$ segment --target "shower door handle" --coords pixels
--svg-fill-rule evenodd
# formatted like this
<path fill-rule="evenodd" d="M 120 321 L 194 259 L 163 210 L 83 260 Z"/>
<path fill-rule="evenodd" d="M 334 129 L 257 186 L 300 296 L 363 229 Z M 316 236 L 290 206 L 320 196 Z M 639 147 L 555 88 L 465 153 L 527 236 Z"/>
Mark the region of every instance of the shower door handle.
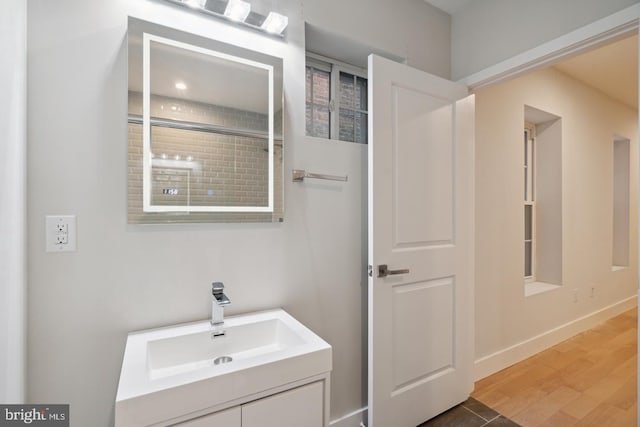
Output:
<path fill-rule="evenodd" d="M 378 278 L 381 278 L 386 277 L 390 275 L 394 275 L 409 274 L 410 270 L 409 269 L 405 269 L 389 270 L 387 265 L 385 264 L 381 264 L 383 265 L 378 265 Z"/>

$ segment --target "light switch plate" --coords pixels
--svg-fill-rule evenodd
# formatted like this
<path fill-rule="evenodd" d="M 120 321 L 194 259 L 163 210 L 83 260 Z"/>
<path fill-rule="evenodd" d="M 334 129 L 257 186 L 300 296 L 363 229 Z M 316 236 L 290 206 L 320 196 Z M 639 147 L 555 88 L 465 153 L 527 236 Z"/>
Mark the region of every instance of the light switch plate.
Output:
<path fill-rule="evenodd" d="M 76 251 L 76 215 L 64 215 L 62 216 L 46 216 L 46 252 L 69 252 Z"/>

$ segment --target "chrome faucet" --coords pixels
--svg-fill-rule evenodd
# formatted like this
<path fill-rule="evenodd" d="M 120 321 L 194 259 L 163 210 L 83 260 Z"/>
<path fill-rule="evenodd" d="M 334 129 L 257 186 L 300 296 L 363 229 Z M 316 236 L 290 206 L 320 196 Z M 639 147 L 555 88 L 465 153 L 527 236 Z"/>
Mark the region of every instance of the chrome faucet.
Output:
<path fill-rule="evenodd" d="M 212 315 L 211 319 L 212 331 L 212 337 L 225 336 L 224 321 L 224 307 L 231 303 L 227 296 L 223 293 L 224 285 L 222 282 L 212 282 Z"/>

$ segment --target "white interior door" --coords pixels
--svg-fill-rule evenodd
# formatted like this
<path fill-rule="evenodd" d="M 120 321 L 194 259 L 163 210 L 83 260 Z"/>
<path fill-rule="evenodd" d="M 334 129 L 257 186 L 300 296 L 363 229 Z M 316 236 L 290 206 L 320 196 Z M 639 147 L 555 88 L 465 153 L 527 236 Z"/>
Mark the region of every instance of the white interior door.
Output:
<path fill-rule="evenodd" d="M 467 87 L 371 54 L 369 58 L 369 272 L 369 427 L 414 427 L 466 399 L 472 390 L 473 331 L 474 117 L 474 96 L 467 96 Z"/>

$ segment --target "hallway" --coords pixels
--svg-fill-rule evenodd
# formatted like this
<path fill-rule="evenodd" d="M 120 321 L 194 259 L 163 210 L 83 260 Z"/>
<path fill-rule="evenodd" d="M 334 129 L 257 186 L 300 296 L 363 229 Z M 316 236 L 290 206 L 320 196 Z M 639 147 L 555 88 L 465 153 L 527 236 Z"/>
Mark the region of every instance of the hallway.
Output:
<path fill-rule="evenodd" d="M 633 309 L 614 317 L 608 321 L 506 369 L 477 382 L 472 396 L 512 420 L 525 427 L 544 426 L 566 427 L 571 426 L 636 426 L 637 412 L 637 310 Z"/>

